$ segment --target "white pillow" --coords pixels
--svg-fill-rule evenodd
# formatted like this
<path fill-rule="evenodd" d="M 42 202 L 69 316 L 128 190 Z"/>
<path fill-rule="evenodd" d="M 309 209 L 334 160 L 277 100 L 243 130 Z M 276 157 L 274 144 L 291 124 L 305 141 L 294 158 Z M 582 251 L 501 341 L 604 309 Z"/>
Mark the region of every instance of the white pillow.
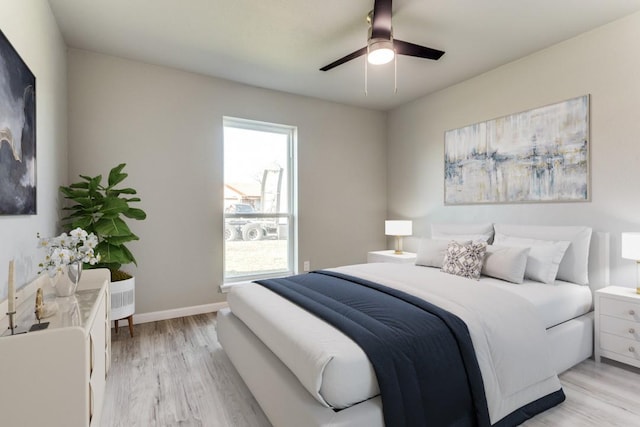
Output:
<path fill-rule="evenodd" d="M 500 233 L 496 233 L 494 241 L 496 245 L 515 247 L 530 247 L 527 259 L 527 263 L 524 277 L 536 281 L 548 284 L 552 284 L 555 280 L 557 275 L 560 263 L 570 244 L 568 241 L 561 241 L 557 242 L 542 240 L 513 237 L 504 235 Z"/>
<path fill-rule="evenodd" d="M 487 242 L 490 242 L 494 232 L 493 225 L 490 223 L 486 223 L 482 224 L 431 224 L 431 235 L 433 239 L 440 240 L 448 240 L 465 241 L 469 240 L 473 241 L 480 240 Z"/>
<path fill-rule="evenodd" d="M 557 279 L 579 284 L 584 285 L 588 285 L 588 270 L 589 252 L 592 229 L 588 227 L 580 226 L 528 226 L 516 225 L 494 224 L 496 235 L 499 234 L 517 237 L 553 241 L 567 241 L 571 242 L 560 264 L 557 276 Z"/>
<path fill-rule="evenodd" d="M 488 245 L 484 263 L 482 270 L 482 275 L 488 276 L 518 284 L 523 283 L 527 263 L 528 255 L 530 251 L 529 247 L 520 248 L 515 247 Z"/>
<path fill-rule="evenodd" d="M 416 257 L 415 265 L 441 268 L 444 260 L 449 242 L 445 240 L 437 240 L 424 238 L 420 240 L 419 248 Z"/>

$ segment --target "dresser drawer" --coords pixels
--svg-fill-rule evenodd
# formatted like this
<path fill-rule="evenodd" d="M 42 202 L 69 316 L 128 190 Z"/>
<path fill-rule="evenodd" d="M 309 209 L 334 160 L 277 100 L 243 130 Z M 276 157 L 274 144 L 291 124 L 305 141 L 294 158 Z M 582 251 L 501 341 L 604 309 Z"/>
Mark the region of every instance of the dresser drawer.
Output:
<path fill-rule="evenodd" d="M 633 302 L 601 297 L 600 300 L 600 314 L 601 314 L 631 321 L 640 322 L 640 304 Z"/>
<path fill-rule="evenodd" d="M 613 317 L 602 315 L 600 317 L 600 331 L 606 333 L 629 339 L 640 343 L 640 322 L 636 322 Z"/>
<path fill-rule="evenodd" d="M 640 362 L 640 344 L 637 340 L 632 340 L 616 336 L 606 333 L 601 333 L 600 338 L 600 346 L 602 350 L 614 353 Z"/>

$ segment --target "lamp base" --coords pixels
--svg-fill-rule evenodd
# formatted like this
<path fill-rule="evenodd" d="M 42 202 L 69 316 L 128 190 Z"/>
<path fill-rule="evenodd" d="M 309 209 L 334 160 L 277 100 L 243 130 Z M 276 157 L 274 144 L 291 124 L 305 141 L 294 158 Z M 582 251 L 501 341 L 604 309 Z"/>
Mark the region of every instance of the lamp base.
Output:
<path fill-rule="evenodd" d="M 394 254 L 399 255 L 403 254 L 402 240 L 402 236 L 395 236 L 396 238 L 396 245 L 395 249 Z"/>

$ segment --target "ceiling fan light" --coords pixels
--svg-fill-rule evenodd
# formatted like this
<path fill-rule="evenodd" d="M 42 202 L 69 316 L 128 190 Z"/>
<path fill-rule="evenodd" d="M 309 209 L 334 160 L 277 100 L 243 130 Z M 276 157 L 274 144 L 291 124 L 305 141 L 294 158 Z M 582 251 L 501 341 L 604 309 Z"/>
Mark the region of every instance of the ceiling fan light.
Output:
<path fill-rule="evenodd" d="M 369 45 L 369 52 L 367 56 L 368 62 L 373 65 L 379 65 L 388 63 L 394 59 L 395 53 L 393 47 L 393 43 L 391 40 L 381 39 L 376 40 L 370 40 Z"/>

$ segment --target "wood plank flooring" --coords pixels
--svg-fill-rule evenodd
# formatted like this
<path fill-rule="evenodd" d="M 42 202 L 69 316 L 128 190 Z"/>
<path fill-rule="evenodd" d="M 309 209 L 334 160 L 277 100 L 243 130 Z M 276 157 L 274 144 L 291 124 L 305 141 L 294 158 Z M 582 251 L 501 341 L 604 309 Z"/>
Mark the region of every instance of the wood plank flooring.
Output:
<path fill-rule="evenodd" d="M 217 341 L 215 313 L 138 325 L 135 326 L 135 337 L 131 339 L 124 329 L 118 334 L 112 333 L 112 367 L 108 378 L 101 427 L 171 427 L 175 426 L 222 427 L 270 427 L 269 422 Z M 606 426 L 625 427 L 640 426 L 640 370 L 609 362 L 598 365 L 592 360 L 587 360 L 560 376 L 567 399 L 564 403 L 526 422 L 525 427 L 602 427 Z"/>
<path fill-rule="evenodd" d="M 215 427 L 267 427 L 271 425 L 217 341 L 215 314 L 201 315 L 144 324 L 135 325 L 135 335 L 132 339 L 125 329 L 116 335 L 112 329 L 112 363 L 107 383 L 101 427 L 152 427 L 156 426 Z"/>

